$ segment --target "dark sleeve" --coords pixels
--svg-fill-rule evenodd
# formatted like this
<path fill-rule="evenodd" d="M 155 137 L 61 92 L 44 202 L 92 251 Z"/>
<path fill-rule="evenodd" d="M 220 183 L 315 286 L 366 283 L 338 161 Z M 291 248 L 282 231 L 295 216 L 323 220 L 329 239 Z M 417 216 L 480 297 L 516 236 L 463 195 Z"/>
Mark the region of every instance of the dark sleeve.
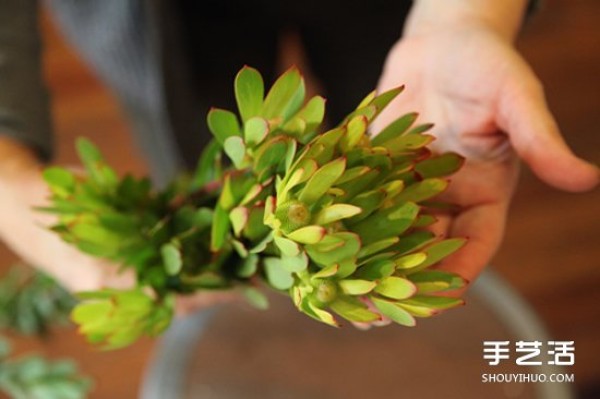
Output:
<path fill-rule="evenodd" d="M 49 160 L 52 154 L 52 136 L 48 92 L 43 80 L 41 39 L 38 25 L 39 7 L 37 0 L 0 0 L 0 134 L 9 136 L 33 148 L 43 161 Z"/>

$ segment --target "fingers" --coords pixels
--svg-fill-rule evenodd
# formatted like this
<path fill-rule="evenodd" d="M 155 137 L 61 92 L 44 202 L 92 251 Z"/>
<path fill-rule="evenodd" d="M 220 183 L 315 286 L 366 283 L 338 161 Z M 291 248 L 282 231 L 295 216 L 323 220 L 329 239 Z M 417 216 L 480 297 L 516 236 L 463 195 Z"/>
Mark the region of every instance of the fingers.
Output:
<path fill-rule="evenodd" d="M 465 237 L 469 240 L 466 245 L 454 254 L 444 260 L 439 269 L 457 273 L 470 282 L 474 281 L 491 259 L 500 245 L 503 234 L 508 205 L 504 203 L 491 203 L 472 207 L 457 215 L 449 230 L 449 237 Z"/>
<path fill-rule="evenodd" d="M 547 183 L 557 188 L 574 192 L 590 190 L 598 185 L 600 175 L 599 168 L 575 156 L 566 144 L 561 136 L 557 125 L 546 104 L 541 87 L 530 71 L 519 75 L 514 74 L 511 82 L 506 84 L 500 99 L 499 108 L 498 124 L 501 129 L 509 133 L 511 143 L 519 156 L 527 163 L 537 176 Z"/>

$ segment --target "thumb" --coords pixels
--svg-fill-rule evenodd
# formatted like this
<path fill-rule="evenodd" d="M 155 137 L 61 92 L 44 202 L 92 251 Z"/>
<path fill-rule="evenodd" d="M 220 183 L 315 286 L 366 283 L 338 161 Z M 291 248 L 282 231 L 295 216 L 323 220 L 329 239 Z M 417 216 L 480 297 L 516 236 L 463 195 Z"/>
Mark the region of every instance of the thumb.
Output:
<path fill-rule="evenodd" d="M 517 79 L 503 92 L 499 105 L 499 116 L 498 125 L 503 131 L 508 132 L 512 146 L 520 157 L 525 161 L 538 177 L 547 183 L 557 188 L 573 192 L 589 190 L 597 186 L 600 175 L 598 168 L 573 154 L 560 134 L 557 124 L 547 107 L 541 86 L 533 75 L 527 79 Z"/>

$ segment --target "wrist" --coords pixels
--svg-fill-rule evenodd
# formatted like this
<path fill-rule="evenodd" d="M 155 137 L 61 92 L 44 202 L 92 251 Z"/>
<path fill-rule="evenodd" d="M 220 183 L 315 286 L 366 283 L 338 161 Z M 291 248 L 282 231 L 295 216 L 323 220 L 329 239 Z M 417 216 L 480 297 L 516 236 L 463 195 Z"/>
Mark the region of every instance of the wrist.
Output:
<path fill-rule="evenodd" d="M 513 41 L 520 27 L 528 4 L 528 0 L 509 0 L 494 2 L 487 0 L 456 0 L 450 1 L 428 0 L 415 0 L 404 29 L 404 37 L 413 37 L 446 32 L 459 28 L 460 29 L 470 28 L 491 31 L 509 42 Z"/>

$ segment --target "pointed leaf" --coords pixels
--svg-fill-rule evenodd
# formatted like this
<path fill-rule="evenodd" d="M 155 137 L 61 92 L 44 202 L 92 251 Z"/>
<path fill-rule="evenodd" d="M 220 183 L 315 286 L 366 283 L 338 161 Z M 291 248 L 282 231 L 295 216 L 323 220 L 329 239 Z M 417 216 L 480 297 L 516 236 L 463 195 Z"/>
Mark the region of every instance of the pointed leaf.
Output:
<path fill-rule="evenodd" d="M 429 178 L 411 185 L 405 188 L 395 199 L 395 201 L 405 201 L 420 202 L 431 198 L 439 194 L 445 190 L 448 185 L 448 181 L 437 178 Z"/>
<path fill-rule="evenodd" d="M 393 321 L 401 325 L 412 327 L 416 325 L 416 322 L 413 316 L 405 310 L 396 304 L 392 302 L 374 297 L 371 297 L 371 299 L 376 308 Z"/>
<path fill-rule="evenodd" d="M 444 310 L 459 306 L 464 305 L 464 300 L 459 298 L 436 296 L 417 295 L 403 301 L 402 302 L 403 304 L 422 307 L 439 310 Z"/>
<path fill-rule="evenodd" d="M 398 236 L 408 229 L 415 219 L 419 211 L 419 206 L 411 202 L 406 202 L 399 206 L 375 213 L 367 218 L 352 226 L 352 230 L 360 236 L 364 245 L 368 245 L 375 242 L 392 237 Z"/>
<path fill-rule="evenodd" d="M 455 252 L 459 249 L 466 243 L 466 239 L 460 238 L 455 238 L 451 239 L 448 239 L 434 244 L 426 248 L 423 252 L 425 252 L 427 256 L 426 261 L 421 264 L 418 268 L 422 269 L 432 265 L 440 261 Z"/>
<path fill-rule="evenodd" d="M 346 158 L 338 158 L 326 164 L 314 173 L 300 193 L 299 200 L 307 204 L 312 204 L 321 198 L 344 172 L 346 164 Z"/>
<path fill-rule="evenodd" d="M 373 146 L 382 146 L 387 142 L 400 136 L 406 132 L 410 126 L 414 123 L 418 116 L 418 113 L 411 113 L 404 115 L 397 119 L 385 128 L 378 134 L 373 138 L 371 142 Z"/>
<path fill-rule="evenodd" d="M 446 153 L 439 156 L 433 157 L 420 162 L 415 165 L 415 170 L 422 178 L 441 177 L 449 176 L 457 171 L 461 168 L 465 161 L 465 158 L 455 153 Z"/>

